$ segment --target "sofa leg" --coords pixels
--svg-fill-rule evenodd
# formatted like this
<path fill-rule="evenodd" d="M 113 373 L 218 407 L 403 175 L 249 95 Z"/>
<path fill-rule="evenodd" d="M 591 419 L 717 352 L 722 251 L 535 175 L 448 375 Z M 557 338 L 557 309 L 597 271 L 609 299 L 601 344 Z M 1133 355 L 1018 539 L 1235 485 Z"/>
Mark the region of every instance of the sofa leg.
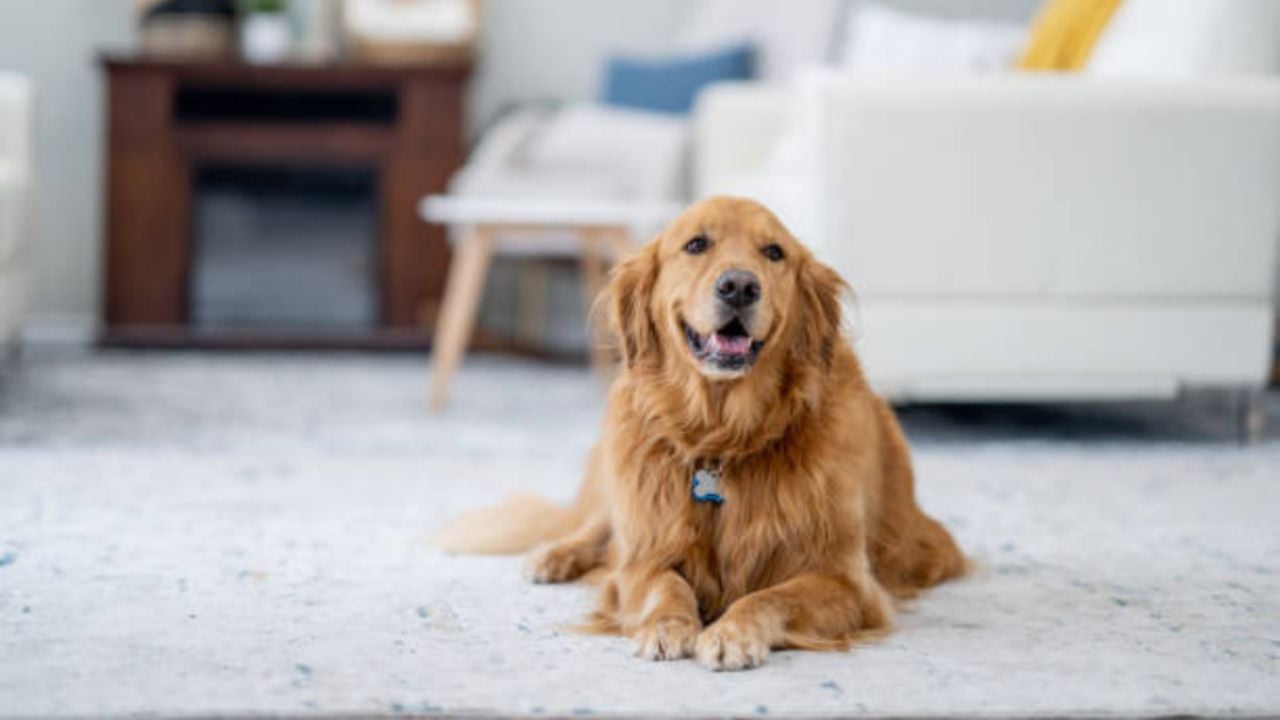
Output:
<path fill-rule="evenodd" d="M 1242 388 L 1232 391 L 1234 412 L 1237 429 L 1237 437 L 1242 445 L 1256 445 L 1262 441 L 1265 428 L 1265 391 L 1257 388 Z"/>

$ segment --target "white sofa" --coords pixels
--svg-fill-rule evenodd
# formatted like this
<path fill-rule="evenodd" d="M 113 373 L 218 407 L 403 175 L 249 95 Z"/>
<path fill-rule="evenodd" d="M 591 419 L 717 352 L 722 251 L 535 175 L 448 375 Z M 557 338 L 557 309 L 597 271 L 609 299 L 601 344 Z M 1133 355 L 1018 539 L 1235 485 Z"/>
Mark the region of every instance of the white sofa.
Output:
<path fill-rule="evenodd" d="M 28 282 L 34 189 L 34 172 L 32 160 L 32 91 L 29 81 L 15 74 L 0 73 L 0 355 L 16 344 L 25 310 Z"/>
<path fill-rule="evenodd" d="M 1280 81 L 1272 79 L 1128 80 L 1083 77 L 1013 76 L 923 79 L 815 71 L 793 91 L 731 84 L 704 93 L 696 113 L 697 193 L 743 192 L 770 199 L 856 290 L 850 309 L 858 345 L 873 383 L 897 400 L 971 401 L 1171 398 L 1190 387 L 1262 388 L 1270 368 L 1277 241 L 1280 231 Z M 777 162 L 788 132 L 805 144 L 790 162 Z M 771 189 L 754 187 L 771 161 Z"/>

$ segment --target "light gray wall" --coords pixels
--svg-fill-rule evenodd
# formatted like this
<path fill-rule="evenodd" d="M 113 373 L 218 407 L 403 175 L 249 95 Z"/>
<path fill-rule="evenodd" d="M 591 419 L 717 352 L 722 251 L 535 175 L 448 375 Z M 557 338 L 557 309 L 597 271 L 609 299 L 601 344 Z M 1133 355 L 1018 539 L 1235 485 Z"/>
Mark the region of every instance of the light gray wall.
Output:
<path fill-rule="evenodd" d="M 909 11 L 924 12 L 941 16 L 982 18 L 986 19 L 1024 21 L 1032 18 L 1044 0 L 850 0 L 850 4 L 865 4 L 873 2 Z"/>
<path fill-rule="evenodd" d="M 31 325 L 49 329 L 90 327 L 99 314 L 102 187 L 103 86 L 96 59 L 101 49 L 130 47 L 134 39 L 130 0 L 0 0 L 0 68 L 28 73 L 37 83 L 37 156 L 42 194 Z M 670 47 L 676 33 L 699 0 L 486 0 L 486 26 L 472 91 L 471 126 L 473 132 L 511 102 L 543 98 L 569 100 L 590 98 L 597 95 L 603 58 L 616 52 L 655 53 Z M 887 4 L 915 10 L 1017 19 L 1030 17 L 1040 0 L 889 0 Z"/>
<path fill-rule="evenodd" d="M 82 325 L 94 317 L 99 300 L 99 241 L 102 207 L 102 82 L 96 59 L 99 49 L 129 46 L 133 38 L 130 3 L 125 0 L 0 0 L 0 68 L 25 73 L 36 83 L 36 151 L 41 197 L 37 225 L 39 234 L 33 282 L 32 312 L 40 323 Z"/>
<path fill-rule="evenodd" d="M 485 0 L 486 24 L 482 38 L 482 52 L 473 83 L 471 128 L 476 130 L 489 122 L 508 104 L 525 100 L 548 98 L 577 101 L 598 95 L 604 59 L 616 53 L 659 53 L 670 49 L 685 20 L 693 13 L 700 0 Z M 850 7 L 871 2 L 902 9 L 945 16 L 1025 21 L 1032 17 L 1043 0 L 849 0 Z M 776 0 L 780 3 L 805 0 Z"/>
<path fill-rule="evenodd" d="M 472 129 L 483 126 L 507 105 L 525 100 L 551 98 L 563 100 L 579 100 L 598 96 L 604 59 L 613 53 L 657 53 L 669 48 L 682 21 L 698 0 L 485 0 L 485 26 L 481 39 L 481 52 L 472 87 Z"/>

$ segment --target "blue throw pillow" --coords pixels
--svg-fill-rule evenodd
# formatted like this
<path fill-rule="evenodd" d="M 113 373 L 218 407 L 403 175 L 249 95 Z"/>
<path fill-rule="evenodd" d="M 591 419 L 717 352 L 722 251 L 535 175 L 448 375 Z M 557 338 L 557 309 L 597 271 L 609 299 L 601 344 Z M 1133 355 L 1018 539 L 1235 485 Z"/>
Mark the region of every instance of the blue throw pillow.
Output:
<path fill-rule="evenodd" d="M 750 44 L 742 44 L 709 53 L 665 59 L 612 58 L 607 65 L 604 100 L 608 104 L 674 114 L 686 114 L 690 112 L 697 94 L 705 87 L 715 82 L 753 79 L 755 69 L 755 47 Z"/>

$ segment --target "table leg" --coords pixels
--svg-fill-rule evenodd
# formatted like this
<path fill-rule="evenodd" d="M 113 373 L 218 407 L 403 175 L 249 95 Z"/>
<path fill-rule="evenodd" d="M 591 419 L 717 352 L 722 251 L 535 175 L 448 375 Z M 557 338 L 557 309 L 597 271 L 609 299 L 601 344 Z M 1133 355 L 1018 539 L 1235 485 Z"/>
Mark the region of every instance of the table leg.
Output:
<path fill-rule="evenodd" d="M 608 281 L 607 269 L 610 259 L 614 262 L 620 262 L 633 253 L 636 247 L 633 233 L 628 227 L 594 228 L 582 231 L 583 251 L 580 258 L 583 281 L 584 303 L 587 309 L 591 364 L 596 373 L 607 381 L 613 377 L 619 359 L 614 349 L 607 344 L 607 309 L 596 304 Z"/>
<path fill-rule="evenodd" d="M 546 338 L 548 279 L 548 268 L 543 262 L 535 260 L 522 263 L 516 270 L 517 276 L 516 280 L 518 303 L 516 309 L 516 337 L 523 343 L 535 345 Z"/>
<path fill-rule="evenodd" d="M 433 344 L 432 373 L 429 395 L 429 404 L 434 409 L 441 409 L 447 403 L 448 385 L 456 371 L 470 339 L 492 254 L 492 238 L 490 232 L 481 225 L 472 228 L 458 245 L 449 273 L 444 301 L 441 310 Z"/>
<path fill-rule="evenodd" d="M 608 232 L 593 229 L 582 232 L 582 250 L 579 258 L 582 278 L 583 301 L 586 312 L 590 360 L 593 370 L 601 377 L 609 377 L 612 363 L 611 353 L 605 345 L 607 333 L 605 327 L 604 309 L 597 307 L 597 301 L 605 286 L 606 279 L 600 241 L 608 239 Z"/>
<path fill-rule="evenodd" d="M 614 262 L 621 262 L 626 259 L 636 251 L 641 244 L 638 240 L 635 233 L 631 228 L 619 228 L 609 234 L 609 239 L 613 246 L 613 256 Z"/>

